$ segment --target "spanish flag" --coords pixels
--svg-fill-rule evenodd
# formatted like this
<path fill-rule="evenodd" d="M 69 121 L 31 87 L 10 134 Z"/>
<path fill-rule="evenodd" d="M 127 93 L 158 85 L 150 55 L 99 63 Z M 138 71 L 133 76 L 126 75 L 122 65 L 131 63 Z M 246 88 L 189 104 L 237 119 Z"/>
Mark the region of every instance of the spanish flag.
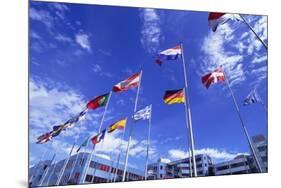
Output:
<path fill-rule="evenodd" d="M 117 129 L 124 129 L 126 125 L 127 118 L 126 118 L 119 120 L 120 121 L 113 123 L 115 124 L 110 125 L 108 129 L 108 133 L 110 133 L 116 130 Z"/>
<path fill-rule="evenodd" d="M 167 90 L 165 93 L 164 98 L 163 98 L 165 103 L 168 104 L 180 103 L 184 103 L 185 102 L 184 89 L 179 89 L 177 90 Z"/>

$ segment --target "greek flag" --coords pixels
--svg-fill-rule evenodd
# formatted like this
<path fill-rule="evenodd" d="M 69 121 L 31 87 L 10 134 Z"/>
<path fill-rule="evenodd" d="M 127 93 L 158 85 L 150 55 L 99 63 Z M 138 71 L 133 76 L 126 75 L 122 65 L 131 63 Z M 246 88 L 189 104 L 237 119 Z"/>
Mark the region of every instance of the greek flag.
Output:
<path fill-rule="evenodd" d="M 137 121 L 143 119 L 141 120 L 146 120 L 151 118 L 152 105 L 148 105 L 150 106 L 147 106 L 144 108 L 136 112 L 135 113 L 132 118 L 133 118 L 133 120 Z"/>
<path fill-rule="evenodd" d="M 262 101 L 261 100 L 257 92 L 255 91 L 257 90 L 252 90 L 248 95 L 244 101 L 244 105 L 243 103 L 244 107 L 246 105 L 257 103 Z"/>

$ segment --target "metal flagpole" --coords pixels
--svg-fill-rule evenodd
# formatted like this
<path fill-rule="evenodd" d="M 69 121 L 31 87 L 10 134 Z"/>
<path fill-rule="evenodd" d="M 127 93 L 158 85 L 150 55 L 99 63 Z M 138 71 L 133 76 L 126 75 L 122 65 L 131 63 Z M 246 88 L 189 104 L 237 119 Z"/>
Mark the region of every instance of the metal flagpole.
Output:
<path fill-rule="evenodd" d="M 240 13 L 239 15 L 242 19 L 244 22 L 254 34 L 257 38 L 262 44 L 266 49 L 267 51 L 268 47 L 265 43 L 257 34 L 254 30 L 245 19 Z"/>
<path fill-rule="evenodd" d="M 36 168 L 36 169 L 29 179 L 29 183 L 32 183 L 33 179 L 36 175 L 38 171 L 38 168 Z M 47 151 L 47 149 L 46 147 L 43 153 L 40 157 L 39 162 L 37 164 L 39 165 L 42 161 L 42 160 L 45 155 Z"/>
<path fill-rule="evenodd" d="M 42 180 L 39 185 L 40 186 L 42 186 L 43 182 L 44 184 L 45 178 L 46 178 L 49 171 L 50 170 L 54 160 L 55 160 L 56 156 L 56 152 L 55 152 L 52 159 L 49 167 L 47 167 L 46 171 L 42 178 Z M 48 185 L 50 178 L 51 175 L 52 177 L 53 173 L 51 173 L 53 170 L 52 171 L 51 170 L 48 178 L 46 184 L 47 182 L 47 186 Z M 53 165 L 56 166 L 56 163 Z"/>
<path fill-rule="evenodd" d="M 191 147 L 189 143 L 189 170 L 190 176 L 191 178 L 193 173 L 192 166 L 192 161 L 191 158 L 192 160 L 191 154 L 191 150 L 190 149 Z"/>
<path fill-rule="evenodd" d="M 50 169 L 53 162 L 56 156 L 57 149 L 57 147 L 55 151 L 52 159 L 50 165 L 48 165 L 47 169 L 46 169 L 44 174 L 43 175 L 41 182 L 40 181 L 39 186 L 42 186 L 43 182 L 44 182 L 47 175 L 49 171 L 49 169 Z M 52 141 L 52 145 L 54 143 L 53 139 Z"/>
<path fill-rule="evenodd" d="M 95 151 L 95 144 L 90 154 L 88 162 L 86 166 L 85 173 L 83 173 L 82 179 L 82 183 L 86 182 L 85 181 L 85 178 L 88 171 L 91 160 L 93 155 Z M 99 134 L 101 131 L 101 130 L 105 116 L 107 111 L 108 105 L 109 104 L 112 93 L 112 91 L 110 91 L 108 100 L 106 105 L 104 111 L 100 124 L 98 132 Z"/>
<path fill-rule="evenodd" d="M 65 160 L 63 167 L 60 173 L 59 174 L 58 178 L 55 185 L 59 185 L 62 177 L 65 171 L 67 165 L 69 161 L 72 154 L 73 149 L 76 143 L 77 139 L 76 140 L 73 144 L 71 150 L 70 150 L 68 158 Z"/>
<path fill-rule="evenodd" d="M 120 140 L 119 146 L 118 150 L 119 148 L 119 155 L 118 153 L 116 168 L 115 168 L 113 181 L 115 182 L 116 181 L 116 177 L 118 172 L 119 165 L 121 153 L 121 147 L 122 141 L 123 141 L 125 137 L 125 133 L 127 125 L 126 125 L 123 132 L 122 139 L 123 140 Z"/>
<path fill-rule="evenodd" d="M 132 126 L 130 128 L 129 134 L 129 138 L 128 140 L 126 153 L 125 164 L 123 172 L 122 181 L 124 182 L 126 178 L 127 165 L 128 161 L 129 150 L 131 138 L 132 138 L 132 133 L 134 124 L 132 124 Z M 137 109 L 137 105 L 138 101 L 139 92 L 141 84 L 142 75 L 142 71 L 141 70 L 140 77 L 140 81 L 138 87 L 135 101 L 134 112 L 135 113 Z"/>
<path fill-rule="evenodd" d="M 145 167 L 145 180 L 147 180 L 147 173 L 149 154 L 150 140 L 151 123 L 152 111 L 152 105 L 150 105 L 150 110 L 151 108 L 150 112 L 149 125 L 148 129 L 147 144 L 147 153 Z"/>
<path fill-rule="evenodd" d="M 240 120 L 241 124 L 242 127 L 247 138 L 247 140 L 250 146 L 252 152 L 254 156 L 254 158 L 257 164 L 259 171 L 262 172 L 262 169 L 259 162 L 255 151 L 250 138 L 248 132 L 244 123 L 241 115 L 239 109 L 237 102 L 234 96 L 233 92 L 231 88 L 228 80 L 224 70 L 223 71 L 225 79 L 226 82 L 231 94 L 235 108 Z"/>
<path fill-rule="evenodd" d="M 197 177 L 197 170 L 195 157 L 194 148 L 194 141 L 193 136 L 192 123 L 191 114 L 190 105 L 188 101 L 189 101 L 189 99 L 187 91 L 188 84 L 187 83 L 187 77 L 185 63 L 184 57 L 184 53 L 183 44 L 181 44 L 181 48 L 182 52 L 181 54 L 182 58 L 183 70 L 184 71 L 185 87 L 184 91 L 185 95 L 185 99 L 184 106 L 185 104 L 185 109 L 186 125 L 189 132 L 189 137 L 191 149 L 191 153 L 193 165 L 193 168 L 194 176 Z M 188 124 L 187 122 L 188 120 Z"/>

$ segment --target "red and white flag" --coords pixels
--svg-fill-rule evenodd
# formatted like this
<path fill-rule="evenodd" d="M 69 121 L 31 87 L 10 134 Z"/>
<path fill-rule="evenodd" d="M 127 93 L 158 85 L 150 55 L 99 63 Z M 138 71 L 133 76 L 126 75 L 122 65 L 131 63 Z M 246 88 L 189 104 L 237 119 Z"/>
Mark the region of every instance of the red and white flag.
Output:
<path fill-rule="evenodd" d="M 51 140 L 52 139 L 52 135 L 49 133 L 45 133 L 47 134 L 44 134 L 40 136 L 37 138 L 37 142 L 35 143 L 39 144 L 42 144 L 47 142 Z"/>
<path fill-rule="evenodd" d="M 232 19 L 230 20 L 235 20 L 239 21 L 240 20 L 239 17 L 234 14 L 220 13 L 214 12 L 210 12 L 208 18 L 208 23 L 211 28 L 213 32 L 215 32 L 218 26 L 225 23 L 229 20 Z"/>
<path fill-rule="evenodd" d="M 223 71 L 223 69 L 221 68 L 219 68 L 210 73 L 205 74 L 201 79 L 202 83 L 206 86 L 207 90 L 211 84 L 216 83 L 220 81 L 225 81 L 225 77 Z"/>
<path fill-rule="evenodd" d="M 140 77 L 141 73 L 137 73 L 122 81 L 115 85 L 114 86 L 112 90 L 115 92 L 120 92 L 125 91 L 131 88 L 138 87 L 140 81 Z"/>

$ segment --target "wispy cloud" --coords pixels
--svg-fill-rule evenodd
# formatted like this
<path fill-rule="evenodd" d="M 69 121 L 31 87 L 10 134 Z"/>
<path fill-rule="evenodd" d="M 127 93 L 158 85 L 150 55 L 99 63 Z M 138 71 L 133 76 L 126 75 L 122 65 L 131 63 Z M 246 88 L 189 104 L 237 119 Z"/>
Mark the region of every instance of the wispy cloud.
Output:
<path fill-rule="evenodd" d="M 162 40 L 160 24 L 160 18 L 155 9 L 142 9 L 140 13 L 140 17 L 143 23 L 141 32 L 142 36 L 141 41 L 142 44 L 144 49 L 148 51 L 147 52 L 152 54 L 156 53 L 159 47 L 161 40 Z"/>
<path fill-rule="evenodd" d="M 216 163 L 231 160 L 235 158 L 237 156 L 242 154 L 247 155 L 249 154 L 247 153 L 236 153 L 218 149 L 214 148 L 204 148 L 196 150 L 195 149 L 195 154 L 205 154 L 209 155 L 212 159 L 214 163 Z M 172 149 L 168 151 L 169 155 L 169 159 L 170 158 L 173 160 L 182 159 L 188 157 L 189 157 L 189 153 L 179 149 Z"/>
<path fill-rule="evenodd" d="M 91 52 L 91 45 L 89 39 L 89 35 L 81 33 L 82 34 L 77 34 L 75 37 L 76 42 L 84 49 L 85 49 L 90 52 Z"/>
<path fill-rule="evenodd" d="M 41 22 L 43 24 L 48 28 L 51 29 L 53 26 L 54 19 L 48 11 L 35 9 L 36 8 L 30 8 L 29 11 L 29 15 L 30 19 Z"/>

